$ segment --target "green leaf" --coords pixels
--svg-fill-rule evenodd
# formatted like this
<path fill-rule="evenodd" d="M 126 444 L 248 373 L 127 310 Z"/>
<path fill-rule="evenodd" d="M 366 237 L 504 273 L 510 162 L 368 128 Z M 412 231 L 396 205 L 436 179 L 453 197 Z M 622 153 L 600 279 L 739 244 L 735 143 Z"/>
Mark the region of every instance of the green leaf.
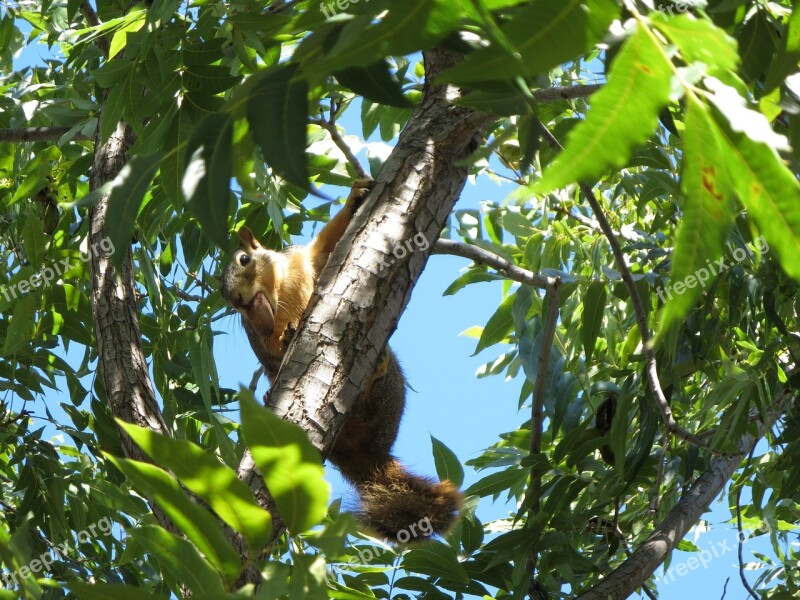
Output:
<path fill-rule="evenodd" d="M 763 10 L 756 9 L 749 17 L 746 23 L 739 33 L 739 51 L 742 61 L 740 72 L 749 80 L 756 81 L 766 72 L 775 55 L 775 40 L 776 36 L 773 25 Z"/>
<path fill-rule="evenodd" d="M 191 93 L 195 93 L 200 92 L 206 95 L 214 95 L 228 90 L 238 83 L 242 77 L 230 75 L 230 71 L 229 67 L 221 65 L 191 65 L 183 74 L 183 82 L 186 89 Z"/>
<path fill-rule="evenodd" d="M 26 218 L 23 228 L 23 243 L 27 257 L 34 269 L 38 270 L 42 267 L 47 239 L 44 230 L 44 226 L 41 220 L 33 212 L 29 212 Z"/>
<path fill-rule="evenodd" d="M 335 72 L 334 77 L 344 86 L 361 96 L 380 104 L 405 108 L 413 106 L 411 102 L 404 96 L 400 84 L 389 72 L 389 65 L 385 59 L 363 67 L 351 67 Z"/>
<path fill-rule="evenodd" d="M 511 294 L 505 298 L 496 311 L 491 317 L 484 328 L 473 355 L 477 354 L 484 349 L 492 345 L 503 341 L 514 330 L 514 323 L 512 315 L 512 310 L 515 298 L 515 294 Z"/>
<path fill-rule="evenodd" d="M 280 175 L 303 189 L 308 188 L 308 170 L 306 160 L 306 130 L 308 86 L 305 80 L 295 77 L 297 70 L 295 65 L 279 65 L 268 71 L 252 88 L 247 104 L 247 117 L 253 137 L 260 148 L 266 162 Z"/>
<path fill-rule="evenodd" d="M 460 462 L 454 453 L 444 444 L 433 436 L 431 436 L 432 449 L 437 473 L 441 481 L 448 480 L 458 487 L 462 485 L 464 477 L 464 471 Z"/>
<path fill-rule="evenodd" d="M 465 490 L 463 495 L 468 496 L 472 495 L 482 497 L 498 494 L 501 492 L 509 489 L 514 485 L 524 480 L 528 476 L 528 471 L 515 467 L 513 468 L 508 468 L 483 478 Z"/>
<path fill-rule="evenodd" d="M 194 546 L 186 540 L 171 533 L 160 527 L 154 526 L 144 526 L 130 531 L 130 535 L 137 542 L 149 553 L 155 556 L 165 570 L 169 570 L 170 574 L 196 594 L 203 592 L 220 593 L 226 591 L 219 573 L 202 557 Z"/>
<path fill-rule="evenodd" d="M 603 318 L 606 307 L 606 290 L 605 283 L 601 282 L 592 282 L 588 287 L 583 304 L 583 314 L 581 326 L 581 335 L 582 343 L 587 363 L 590 363 L 594 350 L 595 343 L 602 325 Z"/>
<path fill-rule="evenodd" d="M 362 21 L 356 20 L 344 26 L 337 42 L 326 56 L 320 60 L 320 56 L 316 53 L 305 58 L 303 71 L 318 75 L 351 67 L 369 65 L 386 56 L 407 54 L 432 47 L 457 26 L 460 19 L 460 0 L 410 0 L 400 5 L 393 5 L 381 22 L 364 30 Z"/>
<path fill-rule="evenodd" d="M 718 113 L 714 113 L 714 118 L 720 130 L 725 155 L 729 157 L 725 164 L 736 193 L 759 229 L 769 246 L 761 251 L 775 250 L 785 271 L 796 280 L 800 280 L 800 263 L 797 259 L 800 254 L 800 184 L 772 147 L 763 141 L 757 141 L 733 129 L 726 119 Z"/>
<path fill-rule="evenodd" d="M 220 462 L 218 458 L 192 443 L 184 440 L 173 439 L 160 435 L 149 429 L 117 420 L 119 426 L 123 428 L 138 445 L 161 466 L 173 472 L 188 489 L 205 500 L 216 514 L 233 528 L 246 536 L 252 548 L 268 542 L 272 532 L 272 524 L 271 515 L 257 504 L 249 487 L 239 479 L 234 471 Z"/>
<path fill-rule="evenodd" d="M 187 108 L 183 107 L 177 111 L 165 137 L 166 145 L 164 149 L 166 153 L 160 168 L 160 177 L 161 183 L 167 195 L 175 206 L 182 206 L 184 201 L 182 190 L 182 180 L 185 170 L 185 152 L 183 145 L 188 143 L 189 138 L 193 132 L 193 121 Z"/>
<path fill-rule="evenodd" d="M 190 499 L 175 479 L 162 469 L 152 464 L 116 457 L 104 453 L 107 459 L 113 463 L 131 482 L 138 489 L 158 504 L 172 521 L 183 531 L 189 541 L 195 544 L 216 569 L 223 573 L 228 581 L 232 581 L 238 575 L 240 567 L 240 557 L 236 550 L 231 546 L 213 515 Z"/>
<path fill-rule="evenodd" d="M 619 14 L 618 4 L 612 0 L 568 0 L 560 2 L 549 0 L 534 0 L 533 4 L 514 13 L 510 20 L 500 28 L 501 34 L 517 54 L 517 59 L 497 44 L 473 52 L 461 63 L 443 73 L 442 80 L 457 83 L 465 83 L 489 80 L 505 80 L 519 76 L 537 75 L 579 56 L 590 49 L 603 38 L 612 22 Z"/>
<path fill-rule="evenodd" d="M 131 243 L 131 239 L 135 228 L 137 215 L 142 202 L 157 169 L 161 156 L 159 152 L 145 155 L 138 155 L 129 160 L 111 184 L 106 220 L 106 233 L 116 251 L 112 256 L 112 261 L 119 267 Z"/>
<path fill-rule="evenodd" d="M 468 584 L 471 580 L 469 576 L 460 563 L 456 554 L 451 547 L 439 542 L 432 542 L 420 547 L 414 548 L 404 555 L 401 567 L 411 572 L 421 573 L 451 581 Z"/>
<path fill-rule="evenodd" d="M 673 42 L 679 49 L 686 63 L 700 62 L 724 71 L 729 70 L 734 71 L 739 61 L 736 41 L 708 19 L 700 19 L 690 14 L 679 15 L 672 18 L 667 18 L 664 13 L 656 13 L 652 23 Z"/>
<path fill-rule="evenodd" d="M 666 289 L 666 299 L 660 289 L 656 292 L 666 302 L 659 327 L 659 335 L 663 334 L 674 324 L 683 319 L 708 281 L 714 278 L 717 273 L 712 262 L 723 254 L 724 244 L 733 222 L 730 181 L 723 166 L 731 159 L 721 152 L 719 136 L 708 112 L 693 96 L 687 97 L 687 108 L 683 138 L 683 155 L 681 185 L 685 199 L 681 224 L 677 232 L 669 285 Z"/>
<path fill-rule="evenodd" d="M 544 193 L 575 182 L 598 180 L 611 168 L 624 166 L 637 144 L 643 143 L 653 132 L 657 124 L 659 112 L 669 101 L 672 65 L 649 31 L 641 27 L 626 41 L 613 63 L 605 86 L 593 96 L 592 107 L 585 120 L 570 132 L 565 150 L 551 163 L 540 181 L 533 185 L 534 193 Z"/>
<path fill-rule="evenodd" d="M 122 26 L 116 30 L 112 37 L 110 42 L 107 60 L 113 59 L 119 52 L 125 48 L 127 41 L 127 33 L 138 31 L 144 24 L 148 12 L 141 6 L 135 6 L 124 16 L 124 20 Z"/>
<path fill-rule="evenodd" d="M 230 181 L 232 170 L 232 140 L 233 126 L 231 117 L 226 113 L 210 113 L 196 125 L 187 145 L 186 156 L 187 163 L 182 182 L 182 190 L 187 202 L 187 207 L 203 228 L 204 233 L 220 247 L 227 247 L 229 239 L 227 220 L 232 208 L 230 188 Z"/>
<path fill-rule="evenodd" d="M 281 419 L 263 406 L 259 406 L 247 390 L 240 392 L 242 429 L 247 445 L 288 529 L 294 533 L 301 533 L 322 520 L 326 513 L 330 489 L 325 479 L 320 456 L 302 429 Z"/>
<path fill-rule="evenodd" d="M 144 590 L 140 587 L 127 586 L 123 585 L 113 585 L 102 583 L 91 584 L 74 581 L 70 581 L 65 585 L 81 600 L 107 600 L 112 597 L 115 600 L 163 600 L 164 596 L 160 594 L 155 594 Z"/>
<path fill-rule="evenodd" d="M 27 353 L 30 349 L 29 343 L 33 336 L 34 330 L 34 319 L 38 301 L 36 295 L 28 293 L 17 300 L 14 305 L 14 312 L 7 330 L 5 342 L 2 355 L 8 357 L 14 354 L 21 353 Z"/>

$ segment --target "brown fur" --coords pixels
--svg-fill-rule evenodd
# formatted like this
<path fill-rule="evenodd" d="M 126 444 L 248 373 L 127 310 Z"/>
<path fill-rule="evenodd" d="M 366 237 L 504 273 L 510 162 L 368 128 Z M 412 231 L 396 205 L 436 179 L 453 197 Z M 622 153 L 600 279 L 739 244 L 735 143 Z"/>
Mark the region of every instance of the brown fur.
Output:
<path fill-rule="evenodd" d="M 448 481 L 439 483 L 410 473 L 391 454 L 405 405 L 406 381 L 394 353 L 387 347 L 367 385 L 357 399 L 330 452 L 329 459 L 355 487 L 361 498 L 360 516 L 363 525 L 377 534 L 402 543 L 423 541 L 435 533 L 442 534 L 452 526 L 462 505 L 462 494 Z M 263 248 L 246 226 L 239 230 L 240 246 L 222 273 L 221 293 L 241 314 L 244 327 L 251 345 L 272 383 L 275 379 L 288 344 L 306 308 L 318 276 L 353 215 L 371 189 L 371 182 L 360 180 L 355 185 L 344 208 L 329 222 L 309 245 L 276 252 Z"/>

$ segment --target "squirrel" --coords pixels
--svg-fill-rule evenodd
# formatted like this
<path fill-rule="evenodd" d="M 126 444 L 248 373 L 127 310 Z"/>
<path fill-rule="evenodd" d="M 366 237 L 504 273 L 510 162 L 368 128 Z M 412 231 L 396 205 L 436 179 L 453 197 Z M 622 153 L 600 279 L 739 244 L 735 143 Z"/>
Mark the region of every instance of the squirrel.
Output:
<path fill-rule="evenodd" d="M 406 379 L 393 351 L 388 346 L 381 355 L 375 371 L 355 402 L 329 454 L 329 459 L 355 488 L 360 498 L 359 522 L 367 529 L 383 537 L 402 543 L 425 541 L 433 535 L 446 533 L 456 521 L 463 504 L 462 493 L 449 481 L 438 482 L 411 473 L 391 454 L 405 405 Z M 360 179 L 355 183 L 342 210 L 328 222 L 308 245 L 289 247 L 277 252 L 264 248 L 246 226 L 239 229 L 239 247 L 223 271 L 221 279 L 221 295 L 239 312 L 250 344 L 264 368 L 270 383 L 274 382 L 286 351 L 310 299 L 319 274 L 356 211 L 372 189 L 372 180 Z"/>

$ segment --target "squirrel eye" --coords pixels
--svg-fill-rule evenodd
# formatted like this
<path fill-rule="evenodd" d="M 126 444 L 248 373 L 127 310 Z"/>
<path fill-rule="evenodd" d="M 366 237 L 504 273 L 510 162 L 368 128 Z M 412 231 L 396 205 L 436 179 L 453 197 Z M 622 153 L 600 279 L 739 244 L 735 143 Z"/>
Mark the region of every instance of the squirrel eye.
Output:
<path fill-rule="evenodd" d="M 242 267 L 246 267 L 249 263 L 251 261 L 251 257 L 249 255 L 242 253 L 239 257 L 238 261 L 239 263 Z"/>

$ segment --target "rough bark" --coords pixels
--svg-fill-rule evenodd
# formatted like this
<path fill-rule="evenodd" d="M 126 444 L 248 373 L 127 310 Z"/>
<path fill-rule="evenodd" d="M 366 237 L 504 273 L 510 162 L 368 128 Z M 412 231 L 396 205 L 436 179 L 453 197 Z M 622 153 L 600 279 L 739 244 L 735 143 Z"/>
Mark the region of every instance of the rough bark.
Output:
<path fill-rule="evenodd" d="M 98 350 L 100 371 L 112 414 L 119 419 L 151 429 L 165 435 L 169 434 L 156 400 L 141 342 L 130 252 L 128 246 L 114 250 L 125 253 L 120 273 L 113 267 L 112 258 L 99 252 L 90 252 L 91 300 L 94 327 Z M 89 187 L 94 190 L 115 178 L 127 162 L 127 153 L 136 138 L 126 123 L 121 122 L 105 144 L 96 143 Z M 107 236 L 105 224 L 109 195 L 105 194 L 90 211 L 89 246 L 98 248 Z M 127 457 L 137 460 L 151 462 L 149 458 L 127 435 L 120 431 L 123 449 Z M 175 527 L 155 503 L 151 502 L 151 507 L 160 524 L 174 532 Z"/>
<path fill-rule="evenodd" d="M 377 363 L 378 358 L 410 298 L 411 292 L 466 181 L 468 167 L 459 164 L 476 146 L 476 137 L 489 118 L 476 111 L 452 105 L 459 93 L 452 86 L 433 86 L 430 77 L 455 61 L 455 57 L 437 50 L 425 55 L 428 82 L 421 104 L 399 138 L 397 146 L 379 174 L 373 191 L 332 255 L 321 275 L 302 328 L 291 344 L 280 374 L 269 394 L 269 406 L 282 417 L 300 425 L 309 433 L 312 443 L 325 454 L 331 446 L 348 410 Z"/>
<path fill-rule="evenodd" d="M 325 457 L 359 391 L 374 369 L 378 358 L 410 298 L 411 292 L 465 183 L 468 172 L 463 160 L 475 149 L 482 129 L 492 117 L 451 103 L 460 96 L 456 87 L 434 85 L 431 78 L 458 60 L 456 56 L 437 50 L 424 53 L 427 80 L 420 105 L 409 121 L 378 176 L 372 193 L 362 206 L 323 271 L 305 317 L 289 348 L 280 373 L 264 402 L 283 418 L 301 426 Z M 246 454 L 239 468 L 240 478 L 252 481 L 252 459 Z"/>

